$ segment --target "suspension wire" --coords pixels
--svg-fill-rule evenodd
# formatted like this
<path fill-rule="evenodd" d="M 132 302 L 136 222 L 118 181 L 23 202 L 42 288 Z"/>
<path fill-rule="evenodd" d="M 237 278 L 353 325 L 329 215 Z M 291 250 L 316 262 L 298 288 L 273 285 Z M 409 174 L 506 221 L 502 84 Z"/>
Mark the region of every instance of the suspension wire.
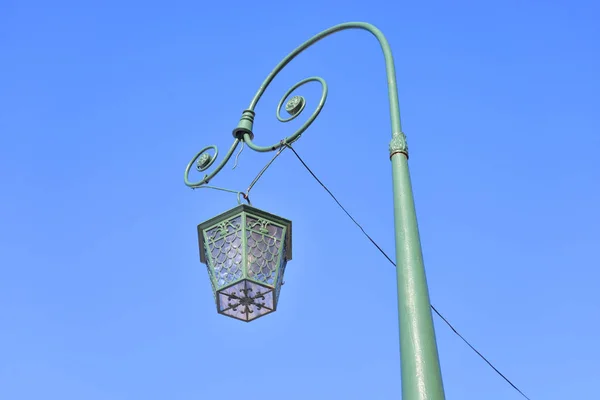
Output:
<path fill-rule="evenodd" d="M 507 382 L 527 400 L 532 400 L 527 396 L 514 384 L 503 374 L 484 356 L 465 339 L 450 323 L 432 304 L 431 306 L 432 310 L 449 326 L 452 331 L 476 353 L 499 375 Z"/>
<path fill-rule="evenodd" d="M 246 193 L 240 191 L 224 188 L 214 186 L 206 185 L 202 185 L 204 186 L 195 187 L 191 189 L 210 189 L 227 192 L 229 193 L 233 193 L 237 195 L 237 198 L 238 204 L 241 204 L 241 198 L 243 198 L 247 201 L 250 206 L 252 204 L 251 203 Z"/>
<path fill-rule="evenodd" d="M 261 170 L 250 184 L 247 189 L 245 195 L 246 193 L 246 197 L 249 195 L 250 191 L 266 171 L 281 153 L 285 150 L 286 146 L 285 143 L 277 152 L 272 158 Z"/>
<path fill-rule="evenodd" d="M 284 143 L 284 146 L 290 148 L 300 162 L 310 174 L 323 188 L 332 198 L 337 204 L 353 222 L 362 232 L 367 238 L 391 264 L 396 266 L 396 264 L 363 228 L 351 215 L 327 187 L 315 174 L 307 165 L 296 151 L 290 144 Z M 527 396 L 503 374 L 464 337 L 453 326 L 431 303 L 430 305 L 431 309 L 438 315 L 447 326 L 481 358 L 502 378 L 527 400 L 532 400 Z"/>
<path fill-rule="evenodd" d="M 245 192 L 230 189 L 207 185 L 202 186 L 193 188 L 194 189 L 203 189 L 201 188 L 211 189 L 237 194 L 238 204 L 241 204 L 241 197 L 250 205 L 252 205 L 249 196 L 250 191 L 262 176 L 275 160 L 285 149 L 287 145 L 282 141 L 282 146 L 272 158 L 260 171 L 254 179 L 250 184 Z M 233 169 L 237 168 L 239 157 L 244 148 L 244 143 L 242 143 L 242 146 L 235 159 Z"/>
<path fill-rule="evenodd" d="M 364 229 L 352 216 L 333 194 L 320 180 L 307 165 L 302 159 L 293 147 L 289 144 L 285 144 L 285 147 L 288 147 L 295 154 L 298 159 L 307 170 L 313 177 L 325 190 L 332 198 L 337 204 L 362 232 L 375 247 L 387 258 L 389 262 L 395 265 L 395 263 Z"/>

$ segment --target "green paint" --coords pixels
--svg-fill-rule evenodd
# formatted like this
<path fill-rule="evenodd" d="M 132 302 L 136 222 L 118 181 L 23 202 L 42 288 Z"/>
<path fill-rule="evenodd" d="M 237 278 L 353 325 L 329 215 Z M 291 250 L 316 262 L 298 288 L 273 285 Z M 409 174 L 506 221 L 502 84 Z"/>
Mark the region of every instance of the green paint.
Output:
<path fill-rule="evenodd" d="M 292 258 L 291 245 L 291 221 L 247 205 L 241 205 L 198 225 L 198 234 L 201 263 L 206 263 L 218 313 L 243 321 L 249 322 L 275 311 L 286 264 Z"/>
<path fill-rule="evenodd" d="M 390 158 L 397 153 L 402 153 L 408 157 L 408 147 L 407 143 L 406 136 L 403 132 L 394 132 L 392 135 L 392 139 L 389 144 Z"/>
<path fill-rule="evenodd" d="M 317 108 L 302 127 L 293 134 L 281 141 L 270 146 L 258 146 L 253 141 L 254 136 L 252 131 L 256 105 L 269 85 L 280 71 L 298 55 L 312 45 L 330 35 L 343 30 L 354 29 L 366 30 L 378 40 L 384 55 L 387 76 L 392 138 L 389 145 L 392 168 L 398 296 L 398 304 L 402 377 L 402 400 L 441 400 L 445 399 L 433 324 L 414 202 L 408 166 L 408 146 L 401 125 L 395 68 L 390 46 L 382 32 L 371 24 L 360 22 L 350 22 L 331 27 L 314 36 L 295 49 L 278 64 L 266 78 L 258 90 L 233 133 L 236 139 L 224 159 L 214 171 L 199 182 L 192 183 L 187 179 L 192 164 L 200 157 L 206 149 L 197 154 L 186 170 L 185 183 L 191 187 L 199 187 L 205 184 L 220 171 L 230 158 L 238 144 L 242 141 L 255 151 L 264 152 L 276 150 L 298 139 L 319 114 L 327 98 L 327 86 L 324 80 L 318 77 L 308 78 L 296 84 L 284 95 L 277 108 L 277 118 L 284 123 L 294 118 L 302 111 L 294 101 L 288 108 L 295 112 L 291 118 L 281 118 L 280 113 L 283 103 L 294 90 L 306 83 L 316 81 L 322 85 L 322 95 Z M 199 161 L 203 169 L 206 164 L 214 162 L 216 155 L 209 162 L 205 157 Z"/>
<path fill-rule="evenodd" d="M 428 291 L 409 171 L 406 154 L 396 152 L 392 157 L 394 210 L 398 301 L 403 400 L 441 400 L 445 398 L 444 393 Z"/>
<path fill-rule="evenodd" d="M 205 166 L 198 168 L 199 171 L 203 171 L 208 168 L 213 164 L 216 159 L 218 152 L 217 147 L 213 145 L 206 147 L 196 154 L 194 158 L 190 161 L 185 170 L 184 177 L 184 181 L 187 186 L 193 188 L 198 188 L 206 184 L 215 176 L 220 172 L 227 162 L 231 157 L 235 151 L 237 147 L 241 141 L 238 139 L 236 139 L 229 150 L 225 156 L 224 161 L 219 164 L 212 173 L 208 174 L 201 180 L 197 182 L 190 182 L 188 176 L 189 178 L 189 172 L 196 162 L 198 160 L 211 148 L 215 150 L 215 154 L 211 157 L 211 161 Z"/>

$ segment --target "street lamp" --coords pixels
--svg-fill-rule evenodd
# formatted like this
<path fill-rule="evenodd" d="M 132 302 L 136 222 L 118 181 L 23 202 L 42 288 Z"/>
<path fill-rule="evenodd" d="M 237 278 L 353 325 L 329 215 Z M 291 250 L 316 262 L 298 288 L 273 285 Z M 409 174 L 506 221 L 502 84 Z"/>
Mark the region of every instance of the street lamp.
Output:
<path fill-rule="evenodd" d="M 402 399 L 407 400 L 440 400 L 445 399 L 429 298 L 408 164 L 408 146 L 401 125 L 394 61 L 389 43 L 381 31 L 371 24 L 360 22 L 348 22 L 331 27 L 314 36 L 295 49 L 282 60 L 267 77 L 258 90 L 233 132 L 234 142 L 221 162 L 211 173 L 207 174 L 198 182 L 189 181 L 189 173 L 194 164 L 199 172 L 207 170 L 215 162 L 218 152 L 216 146 L 209 146 L 199 151 L 188 165 L 185 172 L 185 185 L 194 188 L 204 187 L 229 161 L 240 142 L 258 152 L 276 151 L 296 141 L 319 115 L 327 97 L 327 84 L 321 77 L 307 78 L 294 85 L 284 94 L 277 108 L 277 118 L 282 122 L 292 121 L 304 110 L 306 103 L 303 97 L 290 95 L 299 87 L 310 82 L 319 82 L 322 88 L 321 97 L 316 108 L 304 124 L 293 134 L 270 146 L 259 146 L 254 143 L 253 123 L 257 104 L 266 89 L 280 71 L 299 54 L 323 38 L 340 31 L 351 29 L 366 30 L 376 37 L 382 49 L 386 67 L 392 139 L 388 145 L 392 167 L 398 305 L 402 382 Z M 214 261 L 212 266 L 205 253 L 203 262 L 207 260 L 213 284 L 218 277 Z M 235 279 L 242 281 L 248 271 L 244 263 Z M 281 111 L 284 103 L 289 117 L 281 117 Z M 248 296 L 242 297 L 235 295 L 246 302 L 256 301 Z M 220 288 L 214 285 L 213 290 L 220 296 L 227 296 L 219 292 Z M 208 226 L 201 225 L 205 241 Z M 201 240 L 201 248 L 206 249 L 208 245 Z M 209 150 L 213 150 L 214 154 L 210 155 Z"/>
<path fill-rule="evenodd" d="M 207 265 L 209 275 L 217 307 L 219 313 L 244 321 L 249 322 L 276 310 L 286 264 L 292 258 L 291 245 L 291 221 L 282 218 L 247 205 L 240 205 L 199 225 L 198 232 L 201 261 Z"/>

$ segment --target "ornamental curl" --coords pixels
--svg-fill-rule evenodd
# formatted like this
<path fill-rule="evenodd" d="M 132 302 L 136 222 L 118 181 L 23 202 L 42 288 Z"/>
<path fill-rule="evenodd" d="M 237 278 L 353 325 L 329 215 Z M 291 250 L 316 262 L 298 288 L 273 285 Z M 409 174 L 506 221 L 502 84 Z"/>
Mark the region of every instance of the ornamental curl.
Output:
<path fill-rule="evenodd" d="M 310 77 L 299 82 L 292 86 L 284 95 L 277 106 L 276 115 L 280 122 L 288 122 L 294 119 L 301 114 L 305 107 L 306 102 L 303 96 L 295 96 L 289 99 L 284 107 L 290 116 L 289 118 L 281 118 L 281 109 L 285 100 L 288 99 L 295 90 L 309 82 L 319 82 L 322 88 L 320 100 L 315 110 L 305 123 L 293 134 L 283 140 L 287 143 L 291 143 L 298 139 L 301 135 L 314 121 L 320 113 L 325 103 L 328 93 L 328 87 L 326 81 L 320 77 Z"/>
<path fill-rule="evenodd" d="M 311 77 L 303 80 L 292 86 L 284 95 L 279 102 L 277 107 L 276 115 L 279 121 L 283 122 L 287 122 L 291 121 L 300 115 L 305 108 L 306 104 L 304 97 L 300 96 L 296 96 L 290 97 L 295 90 L 304 85 L 311 82 L 319 82 L 321 85 L 321 96 L 316 108 L 307 120 L 296 132 L 277 143 L 272 146 L 266 147 L 262 147 L 255 145 L 252 141 L 254 135 L 251 129 L 254 117 L 254 110 L 245 110 L 239 125 L 233 132 L 235 139 L 233 144 L 221 162 L 212 173 L 205 175 L 201 180 L 194 182 L 189 181 L 189 175 L 194 163 L 197 171 L 202 172 L 211 167 L 214 163 L 218 155 L 218 148 L 214 145 L 208 146 L 199 151 L 188 164 L 184 176 L 184 181 L 187 186 L 193 188 L 199 188 L 208 183 L 227 163 L 232 156 L 240 142 L 244 142 L 252 149 L 256 151 L 263 152 L 277 150 L 286 144 L 290 144 L 299 139 L 301 135 L 314 121 L 321 111 L 325 103 L 328 92 L 327 84 L 324 79 L 317 77 Z M 284 102 L 286 112 L 291 116 L 284 119 L 281 115 L 281 110 L 284 106 Z M 213 150 L 214 154 L 209 154 L 208 150 Z"/>
<path fill-rule="evenodd" d="M 303 125 L 291 135 L 276 143 L 271 146 L 262 147 L 255 144 L 249 135 L 244 135 L 242 140 L 252 149 L 261 152 L 273 151 L 279 149 L 285 144 L 290 144 L 296 141 L 314 121 L 320 113 L 326 101 L 328 92 L 328 87 L 326 81 L 320 77 L 311 77 L 303 80 L 292 86 L 282 97 L 277 106 L 276 113 L 277 119 L 281 122 L 287 122 L 291 121 L 299 116 L 305 108 L 306 104 L 304 97 L 300 96 L 296 96 L 290 97 L 293 92 L 300 87 L 310 82 L 319 82 L 321 85 L 321 96 L 316 108 L 311 115 Z M 285 111 L 291 116 L 287 118 L 282 117 L 281 112 L 285 102 Z"/>
<path fill-rule="evenodd" d="M 302 96 L 292 96 L 284 106 L 290 117 L 281 117 L 281 109 L 285 102 L 295 89 L 309 82 L 315 81 L 321 83 L 322 89 L 322 95 L 316 109 L 304 124 L 294 133 L 274 145 L 265 147 L 258 146 L 252 142 L 254 135 L 252 130 L 256 106 L 265 91 L 276 76 L 295 58 L 305 50 L 326 37 L 340 31 L 351 29 L 358 29 L 368 31 L 377 39 L 383 51 L 385 61 L 389 100 L 392 131 L 396 136 L 392 143 L 391 150 L 396 151 L 398 136 L 402 131 L 401 127 L 398 97 L 394 63 L 389 43 L 381 31 L 371 24 L 360 22 L 349 22 L 334 26 L 319 33 L 306 41 L 296 48 L 277 64 L 261 85 L 251 101 L 249 107 L 243 111 L 240 121 L 232 133 L 235 138 L 234 143 L 219 166 L 211 173 L 205 176 L 200 182 L 189 182 L 188 175 L 193 164 L 197 161 L 197 170 L 204 171 L 214 163 L 216 156 L 216 147 L 210 146 L 199 152 L 185 170 L 185 184 L 190 187 L 197 188 L 206 184 L 218 173 L 229 160 L 238 144 L 242 142 L 253 150 L 260 152 L 267 152 L 277 150 L 297 140 L 318 116 L 325 102 L 327 95 L 327 84 L 322 78 L 318 77 L 307 78 L 293 86 L 282 98 L 277 108 L 277 118 L 282 122 L 288 122 L 294 119 L 304 110 L 306 103 Z M 211 156 L 204 153 L 211 148 L 215 150 L 215 154 Z M 406 148 L 401 153 L 408 155 Z"/>
<path fill-rule="evenodd" d="M 197 171 L 202 172 L 206 170 L 212 166 L 216 160 L 218 155 L 218 148 L 214 145 L 208 146 L 199 151 L 188 164 L 185 170 L 184 179 L 186 186 L 193 188 L 198 188 L 206 184 L 226 165 L 240 142 L 240 140 L 236 139 L 224 158 L 211 174 L 206 174 L 202 180 L 195 182 L 191 182 L 189 179 L 189 175 L 194 163 Z M 214 150 L 214 154 L 210 155 L 207 151 Z"/>

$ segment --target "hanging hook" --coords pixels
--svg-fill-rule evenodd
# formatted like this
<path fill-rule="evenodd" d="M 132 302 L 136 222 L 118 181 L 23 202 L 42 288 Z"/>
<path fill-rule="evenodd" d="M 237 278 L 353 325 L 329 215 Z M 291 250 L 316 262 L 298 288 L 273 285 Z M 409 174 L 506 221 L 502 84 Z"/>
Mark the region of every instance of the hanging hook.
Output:
<path fill-rule="evenodd" d="M 243 198 L 248 204 L 248 205 L 252 206 L 252 204 L 249 198 L 248 194 L 247 194 L 243 192 L 237 192 L 237 198 L 238 204 L 242 204 L 241 198 Z"/>

